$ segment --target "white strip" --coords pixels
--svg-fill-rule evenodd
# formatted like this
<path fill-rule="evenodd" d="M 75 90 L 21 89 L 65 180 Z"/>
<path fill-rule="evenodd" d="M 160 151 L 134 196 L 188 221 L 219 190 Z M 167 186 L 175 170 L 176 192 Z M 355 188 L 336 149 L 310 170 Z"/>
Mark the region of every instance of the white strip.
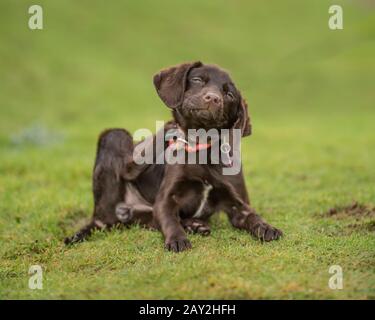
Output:
<path fill-rule="evenodd" d="M 208 184 L 208 185 L 205 184 L 204 186 L 203 195 L 199 208 L 198 208 L 193 217 L 193 218 L 197 218 L 201 217 L 202 213 L 202 212 L 207 201 L 207 200 L 209 193 L 212 189 L 212 185 Z"/>

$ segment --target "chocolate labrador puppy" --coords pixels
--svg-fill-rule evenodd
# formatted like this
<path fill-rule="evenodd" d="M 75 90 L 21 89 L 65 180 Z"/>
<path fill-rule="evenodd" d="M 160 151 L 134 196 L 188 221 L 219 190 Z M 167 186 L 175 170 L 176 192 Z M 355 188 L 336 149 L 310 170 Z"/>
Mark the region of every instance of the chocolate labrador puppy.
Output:
<path fill-rule="evenodd" d="M 216 130 L 239 130 L 243 137 L 251 134 L 251 126 L 246 103 L 240 93 L 227 73 L 216 66 L 195 62 L 186 63 L 163 70 L 154 76 L 154 85 L 161 100 L 172 110 L 173 120 L 167 123 L 158 133 L 135 145 L 131 135 L 123 129 L 113 129 L 103 132 L 99 138 L 93 175 L 94 215 L 90 223 L 73 236 L 64 240 L 67 244 L 82 241 L 95 229 L 107 228 L 119 224 L 128 225 L 136 223 L 160 230 L 164 237 L 166 249 L 177 252 L 192 248 L 185 232 L 190 232 L 207 235 L 211 232 L 208 223 L 211 214 L 220 211 L 226 212 L 233 226 L 247 231 L 255 237 L 264 241 L 277 240 L 283 233 L 265 222 L 250 206 L 241 166 L 236 174 L 223 175 L 223 168 L 233 165 L 220 156 L 218 161 L 209 155 L 204 163 L 162 163 L 157 160 L 161 153 L 155 150 L 157 141 L 161 136 L 163 143 L 162 152 L 171 147 L 180 152 L 198 157 L 214 146 L 223 143 L 222 138 L 211 139 L 208 143 L 198 143 L 196 138 L 190 139 L 189 131 L 193 129 Z M 138 161 L 147 149 L 152 149 L 153 163 L 142 163 Z M 234 148 L 232 135 L 229 146 Z M 179 134 L 184 134 L 187 139 L 179 138 Z"/>

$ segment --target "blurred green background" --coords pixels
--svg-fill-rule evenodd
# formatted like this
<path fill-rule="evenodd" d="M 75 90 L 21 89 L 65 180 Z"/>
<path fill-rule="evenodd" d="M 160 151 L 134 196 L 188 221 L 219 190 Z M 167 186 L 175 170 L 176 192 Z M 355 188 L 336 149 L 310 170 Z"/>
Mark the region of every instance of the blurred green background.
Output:
<path fill-rule="evenodd" d="M 371 1 L 297 1 L 225 1 L 219 0 L 193 1 L 42 1 L 0 0 L 0 298 L 375 298 L 374 217 L 333 219 L 323 214 L 330 207 L 349 203 L 355 200 L 368 205 L 374 205 L 375 109 L 375 4 Z M 246 178 L 253 204 L 269 221 L 284 230 L 286 237 L 281 241 L 263 246 L 244 233 L 231 228 L 223 215 L 214 219 L 212 236 L 206 240 L 192 235 L 193 251 L 174 256 L 163 251 L 161 236 L 135 227 L 129 230 L 95 234 L 91 241 L 67 250 L 60 240 L 90 217 L 92 207 L 91 176 L 97 136 L 106 127 L 124 127 L 132 132 L 142 127 L 155 131 L 155 120 L 169 120 L 169 112 L 159 99 L 152 85 L 152 75 L 167 66 L 194 60 L 217 64 L 229 71 L 248 102 L 253 124 L 253 135 L 243 141 L 243 155 Z M 27 270 L 31 264 L 41 264 L 45 271 L 44 289 L 33 291 L 27 288 Z M 334 291 L 327 287 L 329 265 L 342 264 L 346 278 L 344 290 Z M 333 31 L 328 28 L 328 9 L 331 4 L 341 4 L 344 11 L 344 29 Z M 44 30 L 28 29 L 28 7 L 33 4 L 41 4 L 44 11 Z"/>

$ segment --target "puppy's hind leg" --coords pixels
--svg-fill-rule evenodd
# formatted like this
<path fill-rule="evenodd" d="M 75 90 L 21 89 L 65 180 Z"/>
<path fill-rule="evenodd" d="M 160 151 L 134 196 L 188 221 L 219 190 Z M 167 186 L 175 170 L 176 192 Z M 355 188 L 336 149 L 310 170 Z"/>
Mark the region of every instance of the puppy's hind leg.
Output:
<path fill-rule="evenodd" d="M 70 238 L 65 239 L 66 244 L 82 241 L 90 235 L 94 229 L 102 229 L 106 227 L 110 227 L 120 222 L 116 215 L 116 205 L 124 199 L 125 189 L 125 182 L 122 177 L 127 161 L 130 161 L 133 151 L 133 143 L 132 138 L 128 132 L 122 129 L 112 129 L 104 132 L 100 135 L 98 143 L 96 158 L 93 174 L 94 213 L 91 222 Z"/>
<path fill-rule="evenodd" d="M 85 226 L 73 235 L 73 236 L 64 238 L 64 242 L 67 246 L 68 245 L 84 241 L 86 238 L 90 236 L 93 231 L 97 229 L 101 229 L 105 228 L 105 226 L 102 222 L 94 220 L 93 220 Z"/>

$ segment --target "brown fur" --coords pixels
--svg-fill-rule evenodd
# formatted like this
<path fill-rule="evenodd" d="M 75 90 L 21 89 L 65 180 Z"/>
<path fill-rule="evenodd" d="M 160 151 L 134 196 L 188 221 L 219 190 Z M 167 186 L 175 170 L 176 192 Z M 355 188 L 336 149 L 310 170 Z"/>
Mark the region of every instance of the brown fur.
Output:
<path fill-rule="evenodd" d="M 134 163 L 133 152 L 135 144 L 127 131 L 120 129 L 113 129 L 103 132 L 99 138 L 97 155 L 93 175 L 93 185 L 95 209 L 92 221 L 84 228 L 72 237 L 66 239 L 66 244 L 82 241 L 96 228 L 110 227 L 118 223 L 126 225 L 137 223 L 162 231 L 165 241 L 165 247 L 169 250 L 179 252 L 191 247 L 185 231 L 207 235 L 211 232 L 208 223 L 210 216 L 214 213 L 222 210 L 226 212 L 233 226 L 247 231 L 255 237 L 265 241 L 276 240 L 282 235 L 281 231 L 266 223 L 250 206 L 242 170 L 236 175 L 222 175 L 222 164 L 182 164 L 162 164 L 138 165 Z M 158 94 L 165 104 L 171 109 L 174 120 L 169 122 L 158 134 L 163 134 L 170 128 L 179 128 L 185 132 L 189 129 L 231 129 L 240 128 L 243 136 L 251 135 L 251 126 L 246 103 L 226 72 L 215 66 L 195 62 L 186 63 L 163 70 L 154 76 L 154 84 Z M 213 189 L 209 192 L 199 219 L 194 216 L 203 199 L 204 191 L 208 186 Z M 156 135 L 150 139 L 150 145 L 155 145 Z"/>

